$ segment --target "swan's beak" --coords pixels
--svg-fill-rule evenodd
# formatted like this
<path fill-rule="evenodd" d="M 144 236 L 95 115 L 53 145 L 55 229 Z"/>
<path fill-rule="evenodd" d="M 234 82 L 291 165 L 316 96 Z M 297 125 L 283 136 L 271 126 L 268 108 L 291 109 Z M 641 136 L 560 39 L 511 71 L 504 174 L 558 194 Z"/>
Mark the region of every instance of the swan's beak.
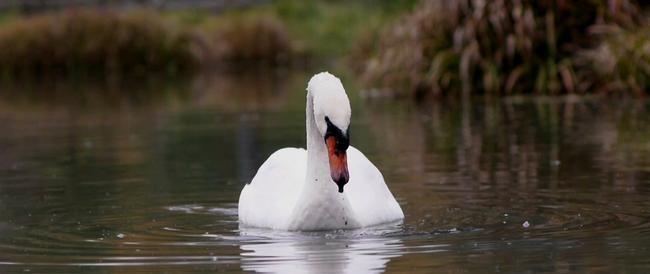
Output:
<path fill-rule="evenodd" d="M 349 181 L 349 175 L 347 163 L 347 157 L 346 152 L 349 142 L 345 137 L 333 135 L 329 135 L 325 140 L 328 150 L 330 168 L 332 180 L 337 184 L 339 193 L 342 193 L 344 185 Z"/>

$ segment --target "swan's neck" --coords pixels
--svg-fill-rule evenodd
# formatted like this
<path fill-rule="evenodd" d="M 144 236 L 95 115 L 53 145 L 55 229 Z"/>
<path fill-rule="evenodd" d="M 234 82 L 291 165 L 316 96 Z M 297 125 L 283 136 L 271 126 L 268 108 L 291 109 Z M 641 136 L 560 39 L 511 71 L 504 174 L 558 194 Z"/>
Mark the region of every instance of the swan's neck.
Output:
<path fill-rule="evenodd" d="M 314 110 L 314 101 L 309 91 L 307 97 L 306 120 L 307 146 L 307 160 L 306 183 L 304 189 L 303 194 L 313 195 L 319 197 L 331 197 L 341 198 L 342 194 L 338 192 L 338 188 L 331 178 L 328 153 L 325 141 L 323 135 L 318 129 L 315 119 Z"/>
<path fill-rule="evenodd" d="M 316 189 L 320 190 L 329 186 L 324 184 L 330 181 L 330 176 L 327 149 L 323 138 L 316 125 L 314 114 L 313 99 L 310 92 L 308 92 L 306 113 L 307 153 L 307 169 L 306 178 L 310 189 Z"/>
<path fill-rule="evenodd" d="M 349 203 L 346 199 L 345 193 L 338 193 L 338 188 L 332 180 L 330 173 L 327 150 L 324 140 L 316 125 L 314 114 L 313 99 L 310 91 L 308 92 L 307 99 L 306 116 L 307 150 L 307 167 L 305 181 L 300 197 L 293 213 L 295 216 L 290 227 L 296 230 L 311 230 L 339 228 L 345 225 L 352 227 L 357 226 L 356 222 L 350 218 L 351 214 Z"/>

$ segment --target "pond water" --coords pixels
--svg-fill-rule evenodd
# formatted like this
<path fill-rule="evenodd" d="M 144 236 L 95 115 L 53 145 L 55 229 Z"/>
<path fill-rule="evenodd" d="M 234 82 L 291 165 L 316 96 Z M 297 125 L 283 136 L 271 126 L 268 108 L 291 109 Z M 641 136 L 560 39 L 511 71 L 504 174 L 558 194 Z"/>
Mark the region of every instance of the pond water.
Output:
<path fill-rule="evenodd" d="M 101 87 L 48 84 L 41 86 L 15 86 L 0 90 L 0 273 L 173 273 L 204 272 L 344 273 L 650 273 L 650 101 L 571 97 L 541 97 L 478 98 L 419 104 L 382 100 L 362 100 L 351 77 L 344 78 L 353 106 L 352 143 L 379 167 L 406 215 L 404 223 L 359 230 L 304 233 L 238 229 L 237 204 L 240 190 L 270 153 L 284 146 L 304 146 L 304 92 L 309 73 L 212 75 L 176 85 L 115 86 Z"/>

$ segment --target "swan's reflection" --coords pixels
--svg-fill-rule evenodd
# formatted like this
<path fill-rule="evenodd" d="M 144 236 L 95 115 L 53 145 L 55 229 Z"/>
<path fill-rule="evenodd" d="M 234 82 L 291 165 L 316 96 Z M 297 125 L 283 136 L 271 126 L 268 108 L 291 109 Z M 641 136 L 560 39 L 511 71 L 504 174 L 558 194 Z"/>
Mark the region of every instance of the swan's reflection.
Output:
<path fill-rule="evenodd" d="M 404 247 L 400 239 L 381 236 L 364 236 L 345 234 L 337 234 L 315 233 L 310 234 L 298 233 L 283 233 L 269 238 L 254 240 L 241 244 L 241 266 L 244 271 L 253 271 L 267 273 L 378 273 L 383 272 L 389 260 L 402 255 Z M 262 234 L 258 233 L 248 231 L 241 233 L 248 236 Z"/>

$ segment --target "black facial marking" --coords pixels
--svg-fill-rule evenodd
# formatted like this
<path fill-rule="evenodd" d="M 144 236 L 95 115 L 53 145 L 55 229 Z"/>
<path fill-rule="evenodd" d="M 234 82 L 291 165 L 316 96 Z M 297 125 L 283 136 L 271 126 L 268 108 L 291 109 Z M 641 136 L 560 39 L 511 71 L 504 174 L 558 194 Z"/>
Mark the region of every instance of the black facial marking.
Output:
<path fill-rule="evenodd" d="M 345 134 L 341 131 L 341 129 L 334 125 L 327 116 L 325 116 L 325 120 L 327 125 L 327 129 L 324 137 L 325 141 L 328 137 L 332 136 L 336 137 L 336 148 L 337 152 L 340 151 L 346 151 L 349 146 L 350 143 L 349 126 Z"/>

